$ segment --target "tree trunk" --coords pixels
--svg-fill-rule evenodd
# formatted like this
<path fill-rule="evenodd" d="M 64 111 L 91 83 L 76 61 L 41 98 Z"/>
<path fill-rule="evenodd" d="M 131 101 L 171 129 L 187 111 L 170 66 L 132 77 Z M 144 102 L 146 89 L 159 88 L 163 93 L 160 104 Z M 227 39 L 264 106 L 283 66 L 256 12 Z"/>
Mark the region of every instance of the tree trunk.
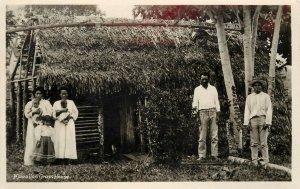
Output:
<path fill-rule="evenodd" d="M 262 7 L 261 5 L 258 5 L 255 10 L 253 17 L 251 19 L 251 13 L 249 5 L 245 5 L 244 7 L 243 5 L 243 14 L 244 32 L 243 36 L 244 56 L 245 76 L 245 96 L 246 96 L 251 93 L 251 88 L 249 85 L 254 76 L 255 53 L 256 40 L 257 36 L 258 20 L 259 14 Z M 247 130 L 244 130 L 244 135 L 242 139 L 243 143 L 245 143 L 245 145 L 248 138 L 247 134 L 248 135 L 249 134 Z"/>
<path fill-rule="evenodd" d="M 269 164 L 261 165 L 266 169 L 272 169 L 282 171 L 286 173 L 290 176 L 291 176 L 291 170 L 290 168 L 279 165 L 268 163 Z M 229 156 L 228 159 L 229 161 L 234 163 L 243 164 L 252 165 L 251 160 L 241 158 L 237 157 Z"/>
<path fill-rule="evenodd" d="M 232 147 L 229 151 L 230 154 L 235 153 L 236 153 L 239 147 L 240 149 L 242 145 L 242 141 L 240 140 L 241 132 L 240 110 L 239 109 L 236 91 L 235 85 L 233 77 L 232 71 L 229 54 L 226 37 L 224 21 L 223 20 L 223 16 L 220 14 L 217 15 L 216 25 L 217 35 L 219 48 L 222 67 L 227 95 L 230 102 L 230 117 L 232 122 L 234 134 L 234 139 L 235 144 L 228 145 Z"/>
<path fill-rule="evenodd" d="M 258 20 L 260 12 L 262 8 L 262 5 L 258 5 L 256 8 L 255 12 L 253 16 L 252 25 L 252 38 L 251 45 L 252 51 L 251 49 L 252 53 L 252 59 L 251 68 L 251 72 L 250 74 L 252 79 L 254 77 L 254 73 L 255 57 L 255 50 L 257 34 L 258 24 Z"/>
<path fill-rule="evenodd" d="M 270 63 L 269 71 L 268 86 L 268 93 L 271 97 L 272 101 L 274 101 L 274 97 L 275 79 L 275 69 L 276 57 L 278 45 L 279 38 L 280 26 L 282 10 L 282 6 L 280 5 L 278 9 L 275 21 L 275 25 L 273 37 L 271 50 Z"/>
<path fill-rule="evenodd" d="M 245 74 L 245 95 L 247 96 L 249 93 L 249 84 L 252 78 L 251 77 L 251 70 L 253 61 L 252 60 L 252 37 L 251 24 L 251 20 L 250 9 L 248 5 L 244 5 L 246 6 L 243 6 L 243 11 L 244 29 L 243 39 L 244 55 Z"/>

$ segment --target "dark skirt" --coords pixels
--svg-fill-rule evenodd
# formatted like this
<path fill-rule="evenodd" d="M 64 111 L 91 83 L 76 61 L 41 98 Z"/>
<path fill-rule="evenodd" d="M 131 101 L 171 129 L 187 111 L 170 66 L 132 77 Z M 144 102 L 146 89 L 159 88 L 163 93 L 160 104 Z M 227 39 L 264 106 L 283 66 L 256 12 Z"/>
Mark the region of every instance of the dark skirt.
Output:
<path fill-rule="evenodd" d="M 33 160 L 41 162 L 45 162 L 47 163 L 54 162 L 55 158 L 54 144 L 53 143 L 50 136 L 41 136 L 40 142 L 40 146 L 35 148 L 35 150 L 33 156 Z"/>

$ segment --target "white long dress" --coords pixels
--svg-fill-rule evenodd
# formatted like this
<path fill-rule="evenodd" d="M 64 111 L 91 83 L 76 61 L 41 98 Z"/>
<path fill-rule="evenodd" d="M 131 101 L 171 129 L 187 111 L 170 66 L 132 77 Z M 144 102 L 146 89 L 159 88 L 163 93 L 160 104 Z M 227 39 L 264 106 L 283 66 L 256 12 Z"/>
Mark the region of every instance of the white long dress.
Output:
<path fill-rule="evenodd" d="M 56 158 L 60 158 L 77 159 L 76 141 L 75 130 L 75 125 L 74 121 L 77 119 L 78 115 L 78 110 L 75 104 L 72 100 L 67 100 L 67 108 L 69 112 L 69 113 L 73 118 L 72 120 L 71 118 L 66 126 L 62 121 L 58 120 L 56 114 L 56 110 L 61 110 L 62 108 L 61 104 L 61 100 L 54 102 L 53 109 L 53 117 L 56 119 L 54 127 L 55 131 L 54 144 L 55 154 Z"/>
<path fill-rule="evenodd" d="M 35 129 L 33 125 L 32 115 L 31 111 L 32 105 L 32 101 L 30 101 L 25 105 L 24 112 L 25 116 L 28 120 L 27 126 L 26 137 L 25 149 L 24 156 L 24 165 L 33 165 L 34 163 L 33 159 L 33 155 L 36 144 L 35 132 L 34 131 Z M 43 100 L 43 98 L 40 102 L 39 107 L 41 108 L 42 114 L 43 115 L 52 115 L 52 107 L 49 101 L 47 100 Z"/>

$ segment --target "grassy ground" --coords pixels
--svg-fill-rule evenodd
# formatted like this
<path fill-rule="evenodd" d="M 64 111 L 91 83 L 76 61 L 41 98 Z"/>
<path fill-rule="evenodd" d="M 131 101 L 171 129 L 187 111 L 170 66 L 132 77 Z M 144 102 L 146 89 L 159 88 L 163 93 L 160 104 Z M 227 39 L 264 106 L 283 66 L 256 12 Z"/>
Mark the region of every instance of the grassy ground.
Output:
<path fill-rule="evenodd" d="M 246 165 L 239 165 L 229 164 L 224 160 L 221 162 L 226 164 L 215 165 L 183 164 L 174 166 L 168 165 L 162 165 L 145 162 L 130 161 L 126 159 L 111 160 L 110 162 L 99 162 L 96 157 L 86 157 L 81 156 L 82 161 L 78 161 L 77 164 L 69 165 L 25 166 L 23 164 L 23 151 L 21 147 L 12 146 L 7 149 L 7 182 L 72 182 L 76 181 L 93 182 L 120 181 L 128 182 L 137 181 L 218 181 L 290 181 L 291 177 L 279 171 L 272 170 L 268 170 L 258 167 L 253 167 Z M 223 170 L 236 170 L 235 174 L 232 175 L 232 178 L 224 177 L 215 177 L 217 173 L 223 173 Z M 277 161 L 281 161 L 283 160 L 277 157 Z M 289 164 L 288 159 L 285 164 Z M 189 157 L 193 159 L 195 157 Z"/>

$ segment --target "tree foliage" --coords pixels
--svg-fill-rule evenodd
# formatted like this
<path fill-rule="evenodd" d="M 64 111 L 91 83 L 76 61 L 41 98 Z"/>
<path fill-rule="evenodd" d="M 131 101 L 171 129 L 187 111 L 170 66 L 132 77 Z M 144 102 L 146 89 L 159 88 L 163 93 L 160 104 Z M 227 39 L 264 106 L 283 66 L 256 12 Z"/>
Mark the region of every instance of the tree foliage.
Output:
<path fill-rule="evenodd" d="M 210 19 L 206 13 L 208 9 L 214 8 L 218 8 L 223 10 L 224 18 L 224 22 L 232 25 L 237 28 L 239 24 L 243 30 L 243 23 L 240 21 L 243 20 L 242 9 L 242 5 L 227 6 L 213 5 L 215 6 L 193 5 L 137 5 L 133 11 L 134 17 L 140 16 L 145 19 L 153 19 L 176 20 L 195 20 L 198 22 L 204 22 Z M 281 31 L 279 45 L 278 49 L 278 53 L 283 54 L 283 57 L 287 58 L 287 64 L 291 64 L 291 11 L 291 7 L 286 4 L 283 8 L 282 21 L 280 31 Z M 271 39 L 273 34 L 274 26 L 274 21 L 276 16 L 277 6 L 262 6 L 258 21 L 258 39 L 263 40 Z M 255 12 L 256 6 L 249 6 L 251 11 L 252 16 Z"/>

